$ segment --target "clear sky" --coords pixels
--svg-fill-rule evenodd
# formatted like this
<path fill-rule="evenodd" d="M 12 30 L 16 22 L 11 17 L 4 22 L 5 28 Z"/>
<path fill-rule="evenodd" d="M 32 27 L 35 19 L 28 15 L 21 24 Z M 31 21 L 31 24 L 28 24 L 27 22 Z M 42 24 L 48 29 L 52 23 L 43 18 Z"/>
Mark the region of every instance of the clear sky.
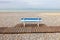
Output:
<path fill-rule="evenodd" d="M 60 9 L 60 0 L 0 0 L 0 9 Z"/>

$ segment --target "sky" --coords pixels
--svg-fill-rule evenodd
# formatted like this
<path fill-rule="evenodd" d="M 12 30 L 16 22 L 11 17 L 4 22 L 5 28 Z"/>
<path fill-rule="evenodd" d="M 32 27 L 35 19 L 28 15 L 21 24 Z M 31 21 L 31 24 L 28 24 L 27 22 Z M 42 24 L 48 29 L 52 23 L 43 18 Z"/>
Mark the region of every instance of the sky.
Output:
<path fill-rule="evenodd" d="M 60 0 L 0 0 L 0 9 L 60 9 Z"/>

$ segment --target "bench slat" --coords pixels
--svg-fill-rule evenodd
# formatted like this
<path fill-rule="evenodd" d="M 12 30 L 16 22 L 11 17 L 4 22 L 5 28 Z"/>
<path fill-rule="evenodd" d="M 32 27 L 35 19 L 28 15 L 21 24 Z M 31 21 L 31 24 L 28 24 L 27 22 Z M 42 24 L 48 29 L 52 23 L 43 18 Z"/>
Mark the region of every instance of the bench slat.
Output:
<path fill-rule="evenodd" d="M 41 18 L 21 18 L 21 20 L 41 20 Z"/>
<path fill-rule="evenodd" d="M 20 21 L 30 22 L 34 22 L 43 21 L 41 20 L 22 20 Z"/>
<path fill-rule="evenodd" d="M 40 18 L 21 18 L 21 21 L 24 22 L 35 22 L 42 21 L 42 19 Z"/>

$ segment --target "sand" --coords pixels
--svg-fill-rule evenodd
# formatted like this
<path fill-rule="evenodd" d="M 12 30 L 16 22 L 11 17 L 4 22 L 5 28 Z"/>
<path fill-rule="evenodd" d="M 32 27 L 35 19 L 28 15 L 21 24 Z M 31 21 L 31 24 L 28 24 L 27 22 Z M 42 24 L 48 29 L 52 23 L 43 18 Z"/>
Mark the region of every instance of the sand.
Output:
<path fill-rule="evenodd" d="M 21 23 L 20 18 L 23 17 L 42 17 L 43 19 L 43 21 L 41 23 L 45 24 L 49 26 L 59 26 L 60 24 L 60 13 L 49 13 L 45 12 L 47 13 L 34 12 L 0 12 L 0 27 L 16 27 L 14 26 L 20 23 Z M 0 34 L 0 40 L 60 40 L 60 33 L 33 33 L 31 34 Z"/>

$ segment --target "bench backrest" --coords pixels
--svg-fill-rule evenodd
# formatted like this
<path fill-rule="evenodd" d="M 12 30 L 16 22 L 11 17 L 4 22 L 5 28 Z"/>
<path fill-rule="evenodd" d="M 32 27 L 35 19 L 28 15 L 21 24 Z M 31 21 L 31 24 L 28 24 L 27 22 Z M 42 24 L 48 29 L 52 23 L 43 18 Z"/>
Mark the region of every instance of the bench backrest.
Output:
<path fill-rule="evenodd" d="M 27 21 L 28 22 L 32 21 L 33 22 L 41 21 L 43 19 L 39 18 L 21 18 L 21 21 L 26 22 Z"/>

